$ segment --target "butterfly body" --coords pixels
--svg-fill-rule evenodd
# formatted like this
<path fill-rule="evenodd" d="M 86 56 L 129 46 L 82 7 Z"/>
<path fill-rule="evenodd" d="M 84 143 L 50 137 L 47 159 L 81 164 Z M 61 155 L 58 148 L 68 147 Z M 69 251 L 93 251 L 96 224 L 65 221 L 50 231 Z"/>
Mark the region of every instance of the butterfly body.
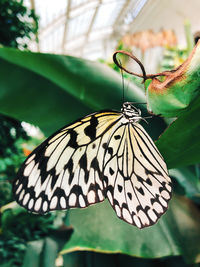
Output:
<path fill-rule="evenodd" d="M 87 116 L 69 125 L 64 127 L 51 136 L 32 152 L 21 167 L 13 184 L 13 190 L 16 201 L 30 211 L 43 214 L 49 211 L 58 209 L 83 208 L 102 201 L 107 197 L 118 217 L 131 224 L 141 228 L 154 224 L 162 214 L 166 211 L 171 194 L 171 183 L 165 163 L 161 155 L 151 139 L 143 128 L 138 122 L 142 119 L 140 110 L 135 107 L 131 103 L 127 102 L 123 104 L 121 112 L 108 110 L 97 112 Z"/>

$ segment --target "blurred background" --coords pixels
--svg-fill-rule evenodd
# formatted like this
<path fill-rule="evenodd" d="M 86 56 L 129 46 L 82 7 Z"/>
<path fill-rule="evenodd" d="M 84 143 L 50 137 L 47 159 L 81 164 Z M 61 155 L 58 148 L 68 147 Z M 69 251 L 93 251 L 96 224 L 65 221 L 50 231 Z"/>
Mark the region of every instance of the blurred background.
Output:
<path fill-rule="evenodd" d="M 112 53 L 117 48 L 126 47 L 133 51 L 143 62 L 148 72 L 155 72 L 161 63 L 162 65 L 163 55 L 172 55 L 172 60 L 167 63 L 178 65 L 181 59 L 182 53 L 192 49 L 194 42 L 194 38 L 198 38 L 199 32 L 199 21 L 197 13 L 200 7 L 199 0 L 192 0 L 192 5 L 186 0 L 117 0 L 90 0 L 86 1 L 72 0 L 59 0 L 59 2 L 52 0 L 24 0 L 22 4 L 30 10 L 34 10 L 34 14 L 32 17 L 28 12 L 20 15 L 20 10 L 15 9 L 15 13 L 9 15 L 10 21 L 4 21 L 8 28 L 12 23 L 11 31 L 16 31 L 12 38 L 16 37 L 18 48 L 22 48 L 25 44 L 27 49 L 38 52 L 61 54 L 65 54 L 93 60 L 99 60 L 99 59 L 111 61 Z M 13 23 L 17 21 L 12 16 L 16 16 L 19 11 L 19 21 L 35 24 L 29 37 L 26 29 L 24 33 L 26 36 L 17 35 L 17 27 L 20 25 L 15 25 L 16 29 L 12 29 Z M 12 9 L 12 0 L 7 7 Z M 5 6 L 7 1 L 2 0 Z M 1 31 L 4 31 L 2 24 Z M 1 41 L 4 45 L 5 40 Z M 11 33 L 7 33 L 11 37 Z M 1 23 L 3 22 L 3 15 Z"/>
<path fill-rule="evenodd" d="M 112 0 L 87 1 L 69 0 L 71 1 L 60 0 L 59 4 L 52 0 L 25 0 L 25 5 L 33 9 L 39 17 L 39 27 L 37 35 L 38 42 L 33 42 L 29 44 L 29 48 L 33 51 L 67 54 L 94 60 L 101 58 L 106 59 L 110 57 L 120 41 L 125 45 L 131 47 L 131 49 L 141 49 L 140 53 L 151 54 L 149 50 L 153 48 L 166 47 L 177 47 L 186 48 L 188 44 L 187 28 L 189 23 L 191 26 L 191 32 L 194 34 L 199 31 L 199 23 L 198 16 L 194 15 L 200 9 L 200 4 L 198 0 L 193 0 L 191 5 L 188 1 L 172 0 L 134 0 L 120 0 L 116 1 Z"/>
<path fill-rule="evenodd" d="M 48 77 L 42 71 L 52 66 L 67 67 L 61 64 L 66 59 L 63 55 L 72 56 L 77 58 L 71 66 L 72 71 L 81 62 L 89 66 L 89 78 L 93 81 L 86 81 L 86 87 L 89 91 L 100 78 L 92 77 L 92 65 L 96 62 L 106 65 L 115 71 L 120 71 L 113 63 L 112 56 L 117 49 L 130 51 L 143 62 L 147 73 L 154 73 L 166 70 L 171 70 L 183 63 L 190 53 L 200 37 L 200 21 L 199 17 L 200 5 L 200 0 L 56 0 L 0 0 L 0 50 L 9 47 L 17 50 L 3 50 L 0 61 L 1 75 L 0 96 L 6 96 L 7 101 L 5 110 L 14 110 L 10 112 L 1 112 L 0 117 L 0 231 L 0 267 L 31 266 L 64 266 L 69 267 L 98 266 L 198 266 L 200 251 L 199 245 L 200 229 L 197 222 L 200 200 L 200 176 L 199 163 L 180 169 L 172 169 L 171 174 L 174 178 L 174 189 L 177 195 L 187 197 L 191 201 L 185 209 L 187 216 L 181 217 L 194 229 L 189 239 L 183 237 L 185 231 L 174 229 L 166 233 L 166 228 L 161 225 L 154 229 L 159 237 L 161 231 L 171 238 L 163 240 L 163 245 L 169 241 L 168 249 L 156 254 L 156 245 L 153 253 L 145 242 L 148 235 L 142 235 L 141 239 L 144 244 L 136 251 L 128 250 L 120 254 L 117 249 L 113 251 L 116 255 L 109 254 L 101 248 L 88 248 L 94 252 L 80 252 L 79 242 L 68 245 L 67 241 L 72 234 L 73 228 L 66 213 L 60 212 L 35 217 L 15 204 L 12 194 L 12 183 L 18 169 L 26 157 L 45 137 L 63 125 L 64 121 L 69 122 L 100 107 L 104 103 L 108 106 L 110 99 L 108 89 L 103 96 L 106 102 L 93 103 L 91 98 L 85 98 L 85 90 L 75 94 L 75 88 L 81 87 L 81 83 L 74 85 L 70 79 L 66 80 L 65 85 L 58 82 L 59 77 L 49 72 L 50 82 L 43 79 Z M 22 57 L 15 61 L 19 51 L 45 53 L 61 57 L 48 57 L 54 60 L 55 65 L 51 66 L 51 61 L 46 65 L 42 63 L 45 57 L 40 57 L 41 66 L 41 74 L 38 65 L 25 71 L 25 66 L 34 61 L 30 57 L 27 61 Z M 154 128 L 150 129 L 150 133 L 153 137 L 157 138 L 174 118 L 162 120 L 158 118 L 152 121 Z M 137 95 L 136 100 L 145 100 L 145 93 L 140 79 L 131 77 L 132 84 L 129 88 Z M 59 110 L 63 99 L 67 100 L 70 107 L 78 104 L 78 108 L 69 115 L 67 111 Z M 139 72 L 139 67 L 132 61 L 127 58 L 122 58 L 122 63 L 132 71 Z M 30 102 L 26 102 L 29 97 L 24 92 L 20 91 L 23 86 L 37 92 L 37 101 L 31 95 Z M 71 92 L 64 98 L 55 85 L 66 89 L 68 82 Z M 57 99 L 57 106 L 45 100 L 49 92 L 51 99 Z M 112 75 L 117 80 L 119 88 L 118 102 L 121 96 L 121 79 Z M 181 201 L 174 204 L 174 208 L 177 212 L 181 210 Z M 32 98 L 38 114 L 32 116 Z M 42 121 L 41 117 L 46 115 L 49 111 L 55 114 Z M 187 241 L 194 246 L 189 252 L 184 250 L 187 246 Z M 174 242 L 170 241 L 178 232 L 182 233 Z M 140 239 L 138 229 L 133 233 Z M 77 102 L 73 102 L 77 95 L 81 97 Z M 84 238 L 95 240 L 95 235 Z M 47 87 L 50 91 L 45 91 L 44 95 L 40 94 Z M 149 237 L 155 237 L 153 230 Z M 58 254 L 62 249 L 64 257 Z M 168 215 L 169 220 L 175 215 Z M 93 233 L 98 232 L 98 226 Z M 183 239 L 184 247 L 180 245 Z M 42 108 L 47 111 L 44 115 Z M 73 74 L 80 71 L 76 69 Z M 12 92 L 16 89 L 16 95 Z M 125 78 L 129 77 L 124 73 Z M 161 247 L 158 241 L 157 246 Z M 118 86 L 113 83 L 113 87 Z M 76 241 L 81 239 L 76 237 Z"/>

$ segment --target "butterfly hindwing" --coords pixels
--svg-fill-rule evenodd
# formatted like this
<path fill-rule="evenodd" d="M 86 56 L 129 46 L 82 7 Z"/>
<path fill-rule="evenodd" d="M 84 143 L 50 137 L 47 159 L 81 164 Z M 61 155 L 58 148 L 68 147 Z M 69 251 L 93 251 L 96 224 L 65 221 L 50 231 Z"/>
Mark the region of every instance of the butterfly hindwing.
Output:
<path fill-rule="evenodd" d="M 104 170 L 104 178 L 107 182 L 106 189 L 107 187 L 106 194 L 118 217 L 129 223 L 141 228 L 154 224 L 163 213 L 167 210 L 168 202 L 171 197 L 171 181 L 169 177 L 165 162 L 151 139 L 141 125 L 137 123 L 127 124 L 123 124 L 117 129 L 112 138 L 110 138 L 108 146 L 115 147 L 115 152 L 113 152 L 112 157 L 105 163 Z M 115 137 L 120 136 L 116 143 Z"/>
<path fill-rule="evenodd" d="M 117 112 L 108 112 L 107 111 L 92 114 L 72 124 L 63 128 L 45 141 L 31 153 L 24 163 L 19 171 L 13 186 L 14 195 L 18 203 L 30 211 L 38 213 L 45 213 L 51 210 L 60 209 L 65 209 L 77 207 L 84 207 L 104 200 L 104 188 L 102 182 L 102 172 L 103 156 L 105 152 L 106 144 L 110 132 L 116 121 L 118 121 L 121 114 Z"/>

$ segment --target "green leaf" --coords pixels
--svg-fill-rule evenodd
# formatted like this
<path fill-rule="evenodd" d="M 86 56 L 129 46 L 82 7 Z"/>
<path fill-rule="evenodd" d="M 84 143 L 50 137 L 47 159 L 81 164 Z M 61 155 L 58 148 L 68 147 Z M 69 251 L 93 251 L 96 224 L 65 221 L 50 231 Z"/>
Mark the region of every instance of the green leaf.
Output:
<path fill-rule="evenodd" d="M 165 159 L 169 168 L 176 168 L 181 166 L 185 166 L 200 162 L 200 140 L 199 136 L 200 130 L 200 122 L 199 118 L 200 110 L 200 96 L 188 107 L 188 109 L 178 117 L 160 137 L 156 144 L 159 150 Z"/>
<path fill-rule="evenodd" d="M 63 254 L 71 252 L 84 250 L 108 253 L 122 253 L 134 256 L 148 258 L 155 258 L 167 256 L 183 255 L 187 262 L 199 262 L 200 260 L 199 256 L 200 246 L 199 242 L 200 236 L 200 224 L 199 226 L 200 215 L 198 211 L 192 203 L 192 202 L 184 198 L 174 196 L 170 202 L 170 207 L 166 214 L 160 218 L 157 224 L 151 227 L 140 230 L 133 226 L 129 225 L 118 218 L 107 201 L 103 203 L 84 209 L 71 210 L 69 213 L 69 220 L 74 229 L 71 239 L 66 244 L 61 253 Z"/>
<path fill-rule="evenodd" d="M 15 118 L 31 123 L 40 127 L 47 135 L 82 116 L 87 115 L 94 110 L 107 109 L 120 109 L 122 100 L 122 84 L 120 75 L 108 67 L 102 64 L 69 56 L 34 53 L 16 50 L 9 48 L 0 48 L 0 70 L 1 74 L 0 93 L 0 112 Z M 129 90 L 126 90 L 126 100 L 141 102 L 145 102 L 145 96 L 143 91 L 133 84 L 129 84 Z"/>
<path fill-rule="evenodd" d="M 170 177 L 172 177 L 176 178 L 176 179 L 180 185 L 184 190 L 184 195 L 188 196 L 190 198 L 199 202 L 200 200 L 200 180 L 198 175 L 193 171 L 192 172 L 192 167 L 182 167 L 184 168 L 174 169 L 170 169 L 169 171 Z"/>

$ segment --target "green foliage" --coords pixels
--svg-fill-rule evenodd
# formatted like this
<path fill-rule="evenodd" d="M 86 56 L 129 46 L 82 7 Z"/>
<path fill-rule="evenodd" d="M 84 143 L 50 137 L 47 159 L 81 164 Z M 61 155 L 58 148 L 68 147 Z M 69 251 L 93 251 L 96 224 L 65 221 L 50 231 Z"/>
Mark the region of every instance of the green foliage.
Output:
<path fill-rule="evenodd" d="M 21 266 L 21 265 L 23 261 L 24 254 L 26 250 L 26 243 L 23 239 L 16 237 L 11 238 L 1 235 L 0 242 L 0 257 L 1 261 L 0 266 L 3 267 L 10 267 Z"/>
<path fill-rule="evenodd" d="M 1 219 L 1 229 L 3 234 L 7 236 L 14 237 L 18 237 L 27 241 L 38 239 L 46 235 L 49 231 L 50 230 L 55 228 L 53 225 L 54 220 L 56 215 L 55 214 L 50 214 L 43 216 L 38 215 L 36 216 L 32 214 L 25 212 L 27 211 L 20 207 L 15 207 L 12 209 L 6 209 L 3 213 Z M 25 226 L 29 226 L 28 228 Z"/>
<path fill-rule="evenodd" d="M 6 204 L 12 200 L 12 193 L 11 182 L 15 177 L 16 173 L 16 169 L 18 168 L 25 158 L 25 156 L 22 149 L 21 144 L 29 139 L 26 133 L 22 127 L 20 122 L 14 119 L 10 118 L 6 116 L 0 115 L 0 207 Z"/>
<path fill-rule="evenodd" d="M 8 48 L 0 48 L 0 70 L 2 74 L 2 80 L 0 84 L 0 112 L 28 122 L 38 126 L 47 136 L 64 125 L 73 121 L 80 117 L 88 114 L 95 110 L 110 108 L 117 109 L 121 108 L 122 97 L 121 78 L 118 74 L 111 69 L 99 63 L 84 60 L 76 57 L 26 52 Z M 126 100 L 134 100 L 138 102 L 145 102 L 145 95 L 143 91 L 135 85 L 130 83 L 129 88 L 126 93 Z M 139 105 L 143 111 L 144 106 Z M 50 114 L 51 119 L 48 119 Z M 127 83 L 125 85 L 127 89 Z"/>
<path fill-rule="evenodd" d="M 72 251 L 83 250 L 105 253 L 114 253 L 118 255 L 107 255 L 87 253 L 66 254 L 63 266 L 80 266 L 80 255 L 95 255 L 96 258 L 101 257 L 100 266 L 107 266 L 114 259 L 120 261 L 121 256 L 127 262 L 127 266 L 141 266 L 153 266 L 153 262 L 149 260 L 143 261 L 118 254 L 125 254 L 145 258 L 152 258 L 182 255 L 187 263 L 197 263 L 200 249 L 198 240 L 200 240 L 199 211 L 196 206 L 188 197 L 199 203 L 200 197 L 200 185 L 198 169 L 187 165 L 199 162 L 198 131 L 199 126 L 196 114 L 199 113 L 199 100 L 187 107 L 183 113 L 165 132 L 158 141 L 158 145 L 161 151 L 170 167 L 174 182 L 174 195 L 170 203 L 169 211 L 162 217 L 156 225 L 146 229 L 140 230 L 118 219 L 110 206 L 106 202 L 84 209 L 71 210 L 62 217 L 52 215 L 42 217 L 37 215 L 31 215 L 16 206 L 10 209 L 2 207 L 1 226 L 1 237 L 7 242 L 17 236 L 19 243 L 26 244 L 23 262 L 23 266 L 52 266 L 59 250 L 63 255 Z M 98 63 L 72 57 L 24 52 L 6 48 L 0 48 L 0 69 L 2 76 L 0 87 L 0 112 L 8 115 L 37 125 L 48 135 L 64 125 L 95 110 L 106 109 L 120 109 L 122 100 L 121 77 L 117 73 Z M 166 129 L 166 125 L 162 118 L 152 118 L 146 128 L 150 135 L 156 138 Z M 126 92 L 126 100 L 141 102 L 145 101 L 145 94 L 136 84 L 130 83 L 128 92 Z M 66 229 L 65 235 L 53 237 L 51 232 L 56 224 L 60 231 L 59 225 L 64 224 L 63 228 L 70 225 L 74 228 L 72 233 Z M 175 258 L 174 263 L 178 267 L 177 260 L 181 266 L 185 266 L 182 260 Z M 164 262 L 165 266 L 174 262 L 166 259 Z M 143 113 L 147 112 L 144 105 L 140 105 Z M 87 264 L 98 265 L 90 262 L 90 256 Z M 182 165 L 182 169 L 174 169 Z M 163 261 L 158 259 L 159 264 Z"/>
<path fill-rule="evenodd" d="M 174 195 L 170 203 L 170 208 L 166 215 L 162 216 L 156 225 L 150 227 L 142 230 L 136 228 L 118 219 L 113 210 L 107 202 L 98 205 L 98 207 L 94 206 L 84 209 L 75 210 L 71 211 L 68 218 L 74 227 L 74 232 L 69 242 L 64 247 L 61 253 L 66 253 L 72 251 L 78 246 L 79 250 L 97 251 L 100 252 L 115 253 L 119 252 L 125 254 L 146 258 L 155 258 L 173 255 L 183 255 L 183 256 L 187 262 L 195 262 L 200 249 L 200 245 L 198 241 L 200 237 L 200 227 L 199 223 L 200 215 L 197 208 L 192 203 L 192 202 L 182 197 L 177 197 Z"/>
<path fill-rule="evenodd" d="M 174 47 L 170 48 L 165 48 L 163 55 L 163 58 L 161 63 L 160 70 L 161 71 L 171 70 L 176 68 L 186 60 L 188 56 L 187 50 L 181 49 L 183 50 L 176 48 L 178 47 Z"/>
<path fill-rule="evenodd" d="M 163 133 L 161 137 L 156 143 L 164 158 L 168 158 L 168 164 L 169 168 L 185 166 L 200 162 L 200 141 L 199 137 L 200 123 L 199 117 L 200 107 L 200 95 L 192 103 L 178 118 L 178 119 L 173 122 L 167 130 Z M 168 149 L 164 148 L 168 147 Z"/>
<path fill-rule="evenodd" d="M 50 249 L 54 256 L 52 264 L 54 263 L 58 252 L 58 248 L 61 249 L 60 243 L 63 244 L 67 239 L 70 233 L 71 232 L 67 229 L 62 233 L 62 237 L 60 237 L 59 229 L 62 224 L 65 217 L 65 213 L 61 212 L 53 213 L 43 216 L 30 214 L 24 209 L 15 204 L 12 204 L 2 212 L 0 224 L 1 225 L 0 246 L 0 254 L 1 264 L 5 264 L 5 266 L 21 266 L 23 262 L 27 262 L 26 266 L 30 266 L 30 257 L 37 256 L 33 252 L 34 244 L 41 244 L 41 250 L 39 251 L 39 255 L 45 252 L 47 244 L 45 246 L 46 239 L 48 236 L 48 244 L 57 240 L 56 247 Z M 46 255 L 45 258 L 51 257 Z M 64 242 L 62 239 L 64 236 Z"/>
<path fill-rule="evenodd" d="M 36 36 L 38 29 L 38 18 L 33 10 L 28 9 L 23 3 L 23 0 L 0 0 L 0 44 L 16 48 L 28 48 L 28 42 Z"/>

